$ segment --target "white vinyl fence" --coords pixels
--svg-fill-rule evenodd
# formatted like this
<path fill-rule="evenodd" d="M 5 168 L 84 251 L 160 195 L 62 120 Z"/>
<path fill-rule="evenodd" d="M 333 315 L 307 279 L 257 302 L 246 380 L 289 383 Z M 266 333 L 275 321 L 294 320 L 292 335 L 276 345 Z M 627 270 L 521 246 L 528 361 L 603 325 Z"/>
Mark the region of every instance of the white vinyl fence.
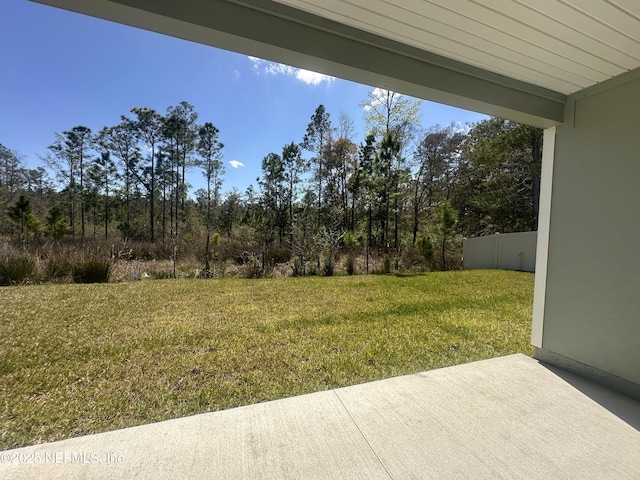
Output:
<path fill-rule="evenodd" d="M 482 237 L 463 239 L 463 261 L 464 269 L 501 269 L 534 272 L 535 268 L 536 254 L 537 232 L 524 232 L 520 233 L 498 234 Z"/>

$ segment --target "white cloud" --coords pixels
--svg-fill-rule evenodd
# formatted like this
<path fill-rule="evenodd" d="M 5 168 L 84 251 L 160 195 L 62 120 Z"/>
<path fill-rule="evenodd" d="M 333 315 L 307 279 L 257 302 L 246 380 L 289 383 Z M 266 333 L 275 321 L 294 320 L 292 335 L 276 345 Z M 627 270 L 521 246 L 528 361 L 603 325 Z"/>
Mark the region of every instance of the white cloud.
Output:
<path fill-rule="evenodd" d="M 228 162 L 231 166 L 232 168 L 236 169 L 245 165 L 241 162 L 236 160 L 232 160 Z"/>
<path fill-rule="evenodd" d="M 293 67 L 278 63 L 267 63 L 264 67 L 264 73 L 275 75 L 280 74 L 291 75 L 295 75 L 295 68 Z"/>
<path fill-rule="evenodd" d="M 377 87 L 369 93 L 367 102 L 363 104 L 364 111 L 368 111 L 379 106 L 384 104 L 388 102 L 388 97 L 392 97 L 392 101 L 396 101 L 404 96 L 399 93 Z"/>
<path fill-rule="evenodd" d="M 254 69 L 259 73 L 265 73 L 269 75 L 284 75 L 293 76 L 298 80 L 310 85 L 317 85 L 323 82 L 331 83 L 336 78 L 334 77 L 314 72 L 285 65 L 284 64 L 271 62 L 254 57 L 248 56 L 249 60 L 253 63 Z"/>
<path fill-rule="evenodd" d="M 302 81 L 307 84 L 313 85 L 317 85 L 323 82 L 331 83 L 336 78 L 333 77 L 303 69 L 297 69 L 295 75 L 298 80 Z"/>

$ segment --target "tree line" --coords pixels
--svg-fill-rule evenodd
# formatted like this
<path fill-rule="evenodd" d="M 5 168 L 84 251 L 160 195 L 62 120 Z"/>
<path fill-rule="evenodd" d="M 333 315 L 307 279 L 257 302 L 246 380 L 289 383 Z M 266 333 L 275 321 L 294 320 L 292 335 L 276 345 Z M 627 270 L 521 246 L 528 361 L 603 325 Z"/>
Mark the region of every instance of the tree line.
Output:
<path fill-rule="evenodd" d="M 370 258 L 385 258 L 385 271 L 394 260 L 396 268 L 411 268 L 418 264 L 430 269 L 455 268 L 461 254 L 461 238 L 500 232 L 536 230 L 537 222 L 542 130 L 493 117 L 460 130 L 451 125 L 422 128 L 418 101 L 391 91 L 374 89 L 362 103 L 367 134 L 361 140 L 355 137 L 353 121 L 343 114 L 334 120 L 322 104 L 315 109 L 301 137 L 262 157 L 260 177 L 244 193 L 234 188 L 223 192 L 224 162 L 219 130 L 210 122 L 200 122 L 195 107 L 186 102 L 168 108 L 164 115 L 148 108 L 135 108 L 117 124 L 96 132 L 79 125 L 57 134 L 42 161 L 48 168 L 25 169 L 19 154 L 0 144 L 0 233 L 14 242 L 30 243 L 48 241 L 89 243 L 98 239 L 147 242 L 166 245 L 175 261 L 187 250 L 186 245 L 197 240 L 206 272 L 213 272 L 211 261 L 244 261 L 251 256 L 273 261 L 291 262 L 294 274 L 332 273 L 334 260 L 341 255 L 347 258 L 347 272 L 355 272 L 355 258 L 363 260 L 363 271 L 370 271 Z M 192 191 L 187 173 L 197 169 L 202 173 L 205 187 Z"/>

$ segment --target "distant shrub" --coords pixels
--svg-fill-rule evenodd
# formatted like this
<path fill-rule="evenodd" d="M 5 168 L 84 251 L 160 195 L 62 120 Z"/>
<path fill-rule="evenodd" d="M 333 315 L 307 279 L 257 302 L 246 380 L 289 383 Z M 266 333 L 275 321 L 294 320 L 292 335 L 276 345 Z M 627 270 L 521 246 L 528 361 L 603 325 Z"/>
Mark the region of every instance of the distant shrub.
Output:
<path fill-rule="evenodd" d="M 246 263 L 246 269 L 245 278 L 258 278 L 262 277 L 264 273 L 262 263 L 260 256 L 252 254 Z"/>
<path fill-rule="evenodd" d="M 362 238 L 357 236 L 351 232 L 346 232 L 343 239 L 344 246 L 347 251 L 346 267 L 346 271 L 347 275 L 355 275 L 355 249 L 361 245 Z"/>
<path fill-rule="evenodd" d="M 265 253 L 265 263 L 274 265 L 277 264 L 286 263 L 291 260 L 292 253 L 290 249 L 281 247 L 270 247 Z"/>
<path fill-rule="evenodd" d="M 128 223 L 130 222 L 123 222 L 118 224 L 117 228 L 120 232 L 123 239 L 126 240 L 136 240 L 141 241 L 147 239 L 146 229 L 146 225 L 142 222 Z"/>
<path fill-rule="evenodd" d="M 168 279 L 173 278 L 173 271 L 170 269 L 160 269 L 152 271 L 149 275 L 151 279 Z"/>
<path fill-rule="evenodd" d="M 172 258 L 173 249 L 171 244 L 169 243 L 142 241 L 132 242 L 128 244 L 130 248 L 130 255 L 132 259 L 149 261 L 150 260 L 163 260 Z"/>
<path fill-rule="evenodd" d="M 59 255 L 50 255 L 44 262 L 44 268 L 42 273 L 44 281 L 51 280 L 56 281 L 64 278 L 70 275 L 72 270 L 72 264 L 66 257 Z"/>
<path fill-rule="evenodd" d="M 59 207 L 51 207 L 45 219 L 45 233 L 49 236 L 55 239 L 59 239 L 72 232 L 71 231 L 62 211 Z"/>
<path fill-rule="evenodd" d="M 296 277 L 300 277 L 305 275 L 306 271 L 305 270 L 305 263 L 303 257 L 299 256 L 297 256 L 293 258 L 292 263 L 292 276 Z"/>
<path fill-rule="evenodd" d="M 325 253 L 323 256 L 322 275 L 325 276 L 334 276 L 334 269 L 335 265 L 333 255 L 330 251 Z"/>
<path fill-rule="evenodd" d="M 349 253 L 346 259 L 346 271 L 347 275 L 354 275 L 356 272 L 356 260 L 355 256 L 351 253 Z"/>
<path fill-rule="evenodd" d="M 384 254 L 383 261 L 383 273 L 388 275 L 391 271 L 391 258 L 389 254 Z"/>
<path fill-rule="evenodd" d="M 72 276 L 75 283 L 107 283 L 109 278 L 110 264 L 109 260 L 103 259 L 85 259 L 76 261 L 72 266 Z"/>
<path fill-rule="evenodd" d="M 19 255 L 8 255 L 0 259 L 0 285 L 13 285 L 22 283 L 34 274 L 36 263 L 33 256 L 25 254 L 21 254 Z"/>
<path fill-rule="evenodd" d="M 314 259 L 314 260 L 307 262 L 306 267 L 305 276 L 314 276 L 319 275 L 320 268 L 319 263 L 319 259 Z"/>
<path fill-rule="evenodd" d="M 433 245 L 429 237 L 425 236 L 419 236 L 416 241 L 416 246 L 418 250 L 424 259 L 426 266 L 433 270 L 435 261 L 434 250 Z"/>

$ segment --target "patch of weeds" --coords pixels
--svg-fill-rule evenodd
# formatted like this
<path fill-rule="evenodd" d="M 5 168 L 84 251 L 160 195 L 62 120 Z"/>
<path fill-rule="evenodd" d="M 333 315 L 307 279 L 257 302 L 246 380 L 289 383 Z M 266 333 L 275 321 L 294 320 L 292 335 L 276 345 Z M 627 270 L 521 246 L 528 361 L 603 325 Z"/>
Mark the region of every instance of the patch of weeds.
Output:
<path fill-rule="evenodd" d="M 94 258 L 92 259 L 76 260 L 72 265 L 71 271 L 72 277 L 75 283 L 104 283 L 108 282 L 111 263 L 108 259 L 98 259 Z"/>
<path fill-rule="evenodd" d="M 6 286 L 9 285 L 14 285 L 22 283 L 29 279 L 34 274 L 36 267 L 36 263 L 33 256 L 26 254 L 20 254 L 16 255 L 8 255 L 0 259 L 0 285 Z"/>

